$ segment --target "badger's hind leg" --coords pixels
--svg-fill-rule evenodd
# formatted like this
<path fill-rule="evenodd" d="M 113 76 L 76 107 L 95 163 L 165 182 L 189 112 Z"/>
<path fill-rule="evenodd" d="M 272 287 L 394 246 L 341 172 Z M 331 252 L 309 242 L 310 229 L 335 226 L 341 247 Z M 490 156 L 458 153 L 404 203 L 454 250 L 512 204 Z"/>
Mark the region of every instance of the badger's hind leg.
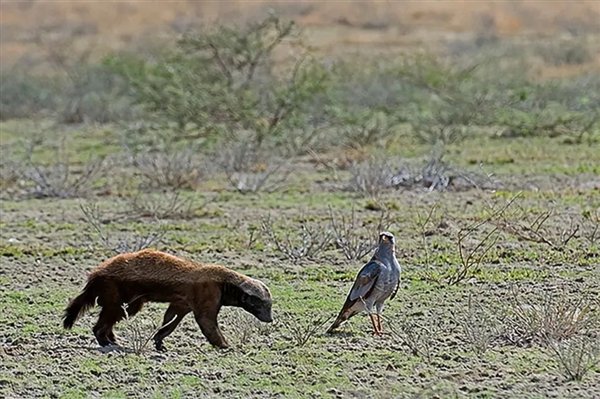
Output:
<path fill-rule="evenodd" d="M 114 316 L 113 320 L 108 328 L 106 335 L 111 344 L 117 344 L 117 340 L 113 330 L 114 325 L 126 316 L 125 309 L 127 312 L 127 317 L 131 317 L 138 313 L 142 308 L 145 301 L 140 297 L 132 301 L 128 302 L 122 302 L 118 310 L 114 310 L 120 314 L 118 318 Z M 127 305 L 125 308 L 125 304 Z"/>
<path fill-rule="evenodd" d="M 124 312 L 121 306 L 121 301 L 117 287 L 112 284 L 107 284 L 104 288 L 102 293 L 98 298 L 98 304 L 102 309 L 100 312 L 97 323 L 93 328 L 93 332 L 100 346 L 106 346 L 112 344 L 117 344 L 115 336 L 112 329 L 114 325 L 124 317 Z"/>
<path fill-rule="evenodd" d="M 96 324 L 93 328 L 93 332 L 100 346 L 106 346 L 112 344 L 117 344 L 116 339 L 112 330 L 113 325 L 122 318 L 122 310 L 116 306 L 103 306 Z"/>

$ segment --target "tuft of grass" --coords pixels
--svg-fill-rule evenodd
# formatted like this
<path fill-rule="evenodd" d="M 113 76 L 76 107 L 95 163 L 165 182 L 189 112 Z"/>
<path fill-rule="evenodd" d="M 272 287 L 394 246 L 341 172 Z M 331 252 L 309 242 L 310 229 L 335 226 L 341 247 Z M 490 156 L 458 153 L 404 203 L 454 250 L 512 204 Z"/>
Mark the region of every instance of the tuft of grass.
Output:
<path fill-rule="evenodd" d="M 581 381 L 586 374 L 597 366 L 600 362 L 600 345 L 597 338 L 585 337 L 575 337 L 570 339 L 561 341 L 556 341 L 552 339 L 548 340 L 548 347 L 551 354 L 557 363 L 557 367 L 563 376 L 569 381 Z"/>
<path fill-rule="evenodd" d="M 294 346 L 300 347 L 304 347 L 318 335 L 323 333 L 325 326 L 329 323 L 333 316 L 314 315 L 308 318 L 287 312 L 283 312 L 278 316 L 280 328 L 282 329 L 285 335 L 289 336 L 290 339 Z"/>
<path fill-rule="evenodd" d="M 529 344 L 536 341 L 541 343 L 558 342 L 568 340 L 588 331 L 597 323 L 597 316 L 594 312 L 591 303 L 584 298 L 571 299 L 562 292 L 550 293 L 545 293 L 542 298 L 532 303 L 525 301 L 518 291 L 513 288 L 507 310 L 505 338 L 517 345 Z"/>

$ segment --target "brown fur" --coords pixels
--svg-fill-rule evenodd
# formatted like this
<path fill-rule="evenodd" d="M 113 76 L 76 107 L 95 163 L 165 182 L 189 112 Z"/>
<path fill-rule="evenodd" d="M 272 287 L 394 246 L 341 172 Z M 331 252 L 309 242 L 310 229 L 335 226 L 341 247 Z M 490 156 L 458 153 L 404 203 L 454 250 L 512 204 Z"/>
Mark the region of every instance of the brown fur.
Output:
<path fill-rule="evenodd" d="M 166 302 L 170 304 L 164 315 L 163 325 L 154 336 L 155 345 L 158 350 L 163 350 L 162 340 L 169 335 L 189 312 L 193 312 L 194 316 L 204 335 L 213 346 L 224 348 L 229 347 L 216 322 L 221 306 L 239 306 L 256 316 L 260 321 L 271 322 L 271 298 L 268 288 L 261 282 L 221 266 L 200 264 L 154 250 L 143 250 L 138 252 L 118 255 L 104 262 L 91 272 L 84 290 L 77 297 L 73 299 L 65 310 L 64 327 L 70 329 L 79 316 L 96 303 L 102 308 L 93 331 L 99 344 L 103 346 L 116 343 L 112 327 L 125 316 L 122 305 L 127 303 L 127 312 L 129 316 L 136 314 L 142 307 L 145 302 Z"/>

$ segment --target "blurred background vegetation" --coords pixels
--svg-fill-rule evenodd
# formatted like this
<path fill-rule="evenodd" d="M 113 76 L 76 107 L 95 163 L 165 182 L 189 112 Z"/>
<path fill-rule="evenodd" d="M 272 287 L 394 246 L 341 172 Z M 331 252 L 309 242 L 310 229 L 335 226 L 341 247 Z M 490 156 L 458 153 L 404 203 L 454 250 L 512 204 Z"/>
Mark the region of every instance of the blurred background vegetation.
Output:
<path fill-rule="evenodd" d="M 95 146 L 95 156 L 122 153 L 131 165 L 153 165 L 156 170 L 183 158 L 189 165 L 199 153 L 241 192 L 258 191 L 272 175 L 287 173 L 282 166 L 291 157 L 341 151 L 347 168 L 367 159 L 374 149 L 418 149 L 416 155 L 429 154 L 428 165 L 437 171 L 431 176 L 420 176 L 418 180 L 441 181 L 446 188 L 450 179 L 437 177 L 446 146 L 475 139 L 529 137 L 556 138 L 563 144 L 597 144 L 600 130 L 600 8 L 596 2 L 434 2 L 328 2 L 178 2 L 174 4 L 119 2 L 108 8 L 98 3 L 18 1 L 2 3 L 2 56 L 0 121 L 28 120 L 34 125 L 6 124 L 2 130 L 3 152 L 20 155 L 34 167 L 36 150 L 45 147 L 40 142 L 70 143 L 69 132 L 81 132 L 81 126 L 94 126 L 88 141 L 100 135 L 104 145 Z M 4 160 L 4 181 L 11 179 Z M 378 165 L 376 173 L 385 174 L 384 165 Z M 149 153 L 156 154 L 152 160 L 140 156 Z"/>

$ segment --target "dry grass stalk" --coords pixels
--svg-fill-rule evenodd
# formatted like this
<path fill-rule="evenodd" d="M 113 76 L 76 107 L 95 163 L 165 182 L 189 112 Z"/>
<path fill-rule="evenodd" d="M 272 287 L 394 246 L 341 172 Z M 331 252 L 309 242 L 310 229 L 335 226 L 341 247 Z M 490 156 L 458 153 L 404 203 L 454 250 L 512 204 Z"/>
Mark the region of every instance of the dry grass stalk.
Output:
<path fill-rule="evenodd" d="M 128 332 L 128 342 L 130 343 L 132 351 L 137 355 L 141 355 L 144 351 L 148 344 L 163 326 L 159 325 L 153 321 L 150 323 L 141 320 L 139 316 L 131 318 L 127 310 L 130 304 L 124 302 L 121 307 L 124 313 L 125 319 L 127 321 L 126 328 Z M 168 326 L 176 320 L 176 315 L 168 322 L 164 326 Z M 148 332 L 149 329 L 153 330 L 149 335 Z"/>

